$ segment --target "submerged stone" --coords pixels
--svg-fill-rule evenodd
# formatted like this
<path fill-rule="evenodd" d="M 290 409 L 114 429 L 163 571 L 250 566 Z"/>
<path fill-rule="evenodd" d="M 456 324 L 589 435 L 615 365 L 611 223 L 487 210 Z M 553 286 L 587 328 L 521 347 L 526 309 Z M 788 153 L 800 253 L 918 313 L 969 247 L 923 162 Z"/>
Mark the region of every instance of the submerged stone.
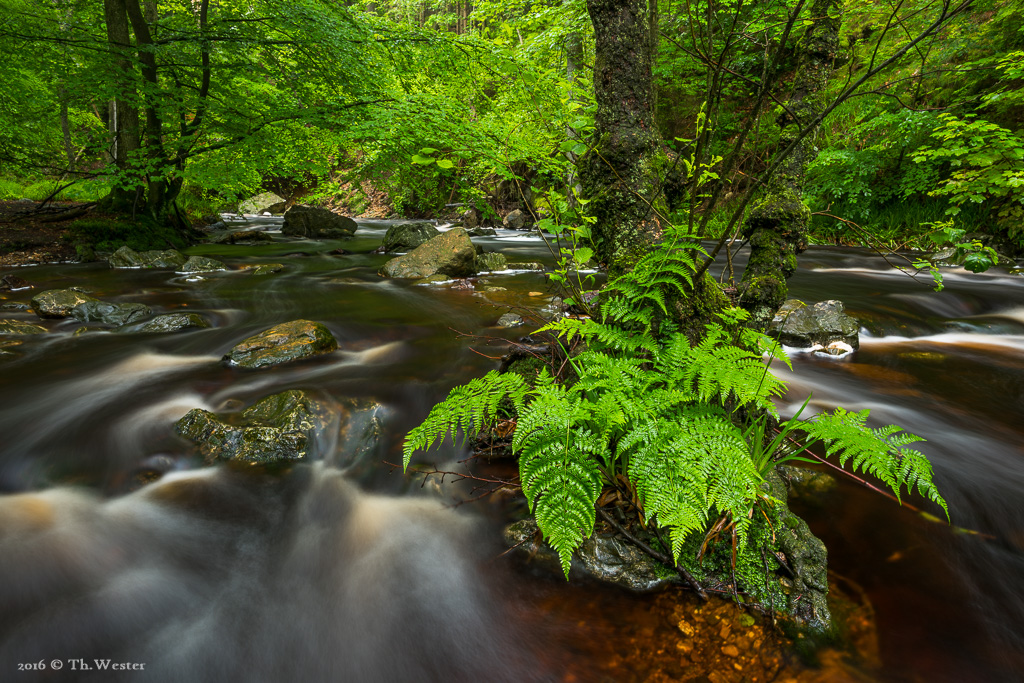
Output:
<path fill-rule="evenodd" d="M 0 335 L 29 335 L 45 333 L 48 331 L 45 327 L 38 325 L 21 321 L 9 319 L 0 319 Z"/>
<path fill-rule="evenodd" d="M 192 312 L 176 312 L 157 316 L 141 325 L 130 325 L 116 330 L 117 332 L 139 334 L 169 333 L 191 328 L 202 329 L 211 327 L 210 323 L 200 314 Z"/>
<path fill-rule="evenodd" d="M 165 250 L 154 250 L 138 252 L 127 246 L 122 246 L 107 259 L 111 268 L 162 268 L 179 269 L 186 263 L 186 257 L 178 251 L 173 249 Z"/>
<path fill-rule="evenodd" d="M 384 252 L 405 252 L 410 251 L 442 233 L 430 222 L 416 222 L 394 225 L 390 227 L 383 238 L 382 245 Z"/>
<path fill-rule="evenodd" d="M 152 312 L 148 306 L 138 303 L 126 303 L 122 304 L 99 301 L 91 301 L 78 304 L 72 311 L 72 316 L 77 320 L 84 323 L 95 322 L 101 322 L 105 324 L 119 326 L 134 323 L 150 316 Z"/>
<path fill-rule="evenodd" d="M 102 303 L 95 298 L 73 289 L 65 289 L 61 290 L 47 290 L 38 294 L 31 299 L 31 307 L 40 318 L 62 318 L 71 316 L 74 308 L 80 304 L 90 302 Z"/>
<path fill-rule="evenodd" d="M 508 328 L 516 327 L 524 324 L 524 319 L 520 315 L 510 312 L 504 314 L 498 319 L 497 324 L 498 326 Z"/>
<path fill-rule="evenodd" d="M 386 277 L 420 279 L 439 274 L 455 278 L 467 277 L 476 273 L 476 250 L 465 230 L 461 228 L 455 228 L 429 240 L 408 253 L 388 261 L 379 273 Z"/>
<path fill-rule="evenodd" d="M 224 356 L 224 360 L 245 368 L 257 368 L 289 362 L 303 358 L 333 352 L 339 347 L 337 341 L 327 328 L 319 323 L 306 320 L 298 320 L 278 325 L 244 340 L 231 349 L 229 353 Z"/>
<path fill-rule="evenodd" d="M 261 230 L 239 230 L 218 235 L 209 240 L 210 243 L 217 244 L 245 244 L 249 245 L 269 243 L 273 241 L 272 237 Z"/>
<path fill-rule="evenodd" d="M 0 278 L 0 291 L 18 291 L 32 288 L 32 285 L 23 279 L 12 274 L 8 274 Z"/>
<path fill-rule="evenodd" d="M 228 270 L 227 266 L 222 262 L 215 259 L 199 256 L 191 256 L 178 271 L 182 273 L 210 272 Z"/>
<path fill-rule="evenodd" d="M 283 264 L 277 263 L 270 263 L 266 264 L 262 264 L 245 268 L 245 269 L 250 271 L 251 274 L 259 276 L 273 274 L 283 271 L 285 267 Z"/>

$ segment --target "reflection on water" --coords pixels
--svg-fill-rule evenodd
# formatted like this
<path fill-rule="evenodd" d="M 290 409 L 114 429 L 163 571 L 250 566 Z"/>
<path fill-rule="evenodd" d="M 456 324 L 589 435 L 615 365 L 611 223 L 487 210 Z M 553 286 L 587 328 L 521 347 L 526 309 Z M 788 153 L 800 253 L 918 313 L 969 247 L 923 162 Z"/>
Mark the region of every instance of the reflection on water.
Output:
<path fill-rule="evenodd" d="M 512 302 L 548 303 L 526 292 L 555 293 L 540 273 L 516 271 L 482 276 L 475 291 L 383 280 L 375 273 L 389 257 L 374 254 L 388 223 L 366 221 L 351 241 L 283 240 L 258 246 L 204 245 L 189 252 L 224 259 L 233 269 L 190 281 L 165 271 L 114 271 L 101 264 L 45 266 L 17 271 L 37 289 L 3 294 L 4 303 L 25 301 L 42 289 L 80 286 L 103 300 L 144 303 L 159 313 L 193 310 L 209 318 L 214 327 L 165 335 L 73 334 L 75 321 L 42 321 L 51 333 L 28 338 L 0 366 L 0 492 L 0 618 L 0 664 L 58 657 L 109 658 L 149 662 L 146 673 L 158 680 L 312 679 L 399 680 L 601 679 L 587 658 L 627 631 L 590 631 L 577 589 L 549 588 L 566 607 L 538 611 L 536 600 L 482 539 L 469 509 L 445 510 L 414 483 L 386 466 L 360 468 L 357 482 L 319 464 L 274 474 L 205 468 L 173 430 L 173 422 L 191 408 L 235 412 L 274 392 L 302 388 L 330 398 L 371 398 L 387 408 L 380 460 L 399 462 L 401 436 L 456 384 L 493 368 L 503 341 L 525 333 L 494 326 Z M 860 350 L 842 360 L 796 354 L 789 401 L 793 410 L 813 391 L 813 407 L 871 408 L 878 423 L 895 422 L 922 436 L 955 524 L 995 538 L 958 534 L 848 482 L 800 510 L 830 547 L 832 569 L 864 586 L 876 606 L 884 674 L 894 680 L 1001 680 L 1024 668 L 1024 464 L 1020 418 L 1024 404 L 1024 285 L 1008 275 L 951 274 L 942 293 L 885 267 L 876 257 L 851 249 L 813 249 L 792 281 L 793 295 L 810 300 L 841 298 L 866 329 Z M 322 321 L 340 341 L 339 352 L 259 372 L 227 367 L 218 360 L 235 343 L 274 324 L 300 318 Z M 476 241 L 515 260 L 552 262 L 540 238 L 503 231 Z M 624 615 L 646 610 L 649 602 L 597 590 Z M 284 271 L 256 277 L 241 267 L 281 262 Z M 615 679 L 654 669 L 626 663 L 615 664 Z M 574 638 L 588 644 L 562 657 L 560 648 Z M 438 463 L 460 459 L 450 447 L 433 455 Z M 140 471 L 164 478 L 138 490 Z M 5 309 L 3 316 L 34 321 L 32 314 Z M 558 638 L 527 637 L 548 627 Z M 486 282 L 507 292 L 484 292 Z"/>

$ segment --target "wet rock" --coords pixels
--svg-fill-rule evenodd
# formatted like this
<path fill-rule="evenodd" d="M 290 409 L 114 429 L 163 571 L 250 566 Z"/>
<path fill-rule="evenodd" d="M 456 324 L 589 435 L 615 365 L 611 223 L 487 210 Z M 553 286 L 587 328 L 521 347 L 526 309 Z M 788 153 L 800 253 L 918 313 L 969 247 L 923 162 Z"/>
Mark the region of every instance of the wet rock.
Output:
<path fill-rule="evenodd" d="M 396 278 L 424 278 L 437 274 L 458 278 L 473 275 L 476 271 L 476 251 L 465 230 L 461 228 L 455 228 L 429 240 L 408 253 L 388 261 L 380 271 L 381 276 Z"/>
<path fill-rule="evenodd" d="M 111 255 L 108 260 L 110 267 L 115 268 L 164 268 L 179 269 L 186 263 L 186 257 L 178 251 L 173 249 L 165 250 L 154 250 L 138 252 L 127 246 L 123 246 Z"/>
<path fill-rule="evenodd" d="M 503 220 L 503 228 L 514 230 L 521 230 L 527 228 L 529 225 L 529 220 L 525 213 L 517 208 L 505 216 Z"/>
<path fill-rule="evenodd" d="M 810 306 L 796 299 L 790 299 L 778 310 L 769 327 L 769 334 L 779 340 L 784 345 L 801 348 L 812 347 L 816 344 L 824 348 L 835 342 L 842 342 L 854 349 L 859 346 L 859 325 L 857 320 L 846 314 L 842 302 L 837 300 L 830 300 L 816 303 Z"/>
<path fill-rule="evenodd" d="M 224 359 L 235 365 L 246 368 L 257 368 L 280 364 L 316 355 L 331 353 L 339 347 L 335 338 L 325 326 L 319 323 L 306 320 L 297 320 L 278 325 L 244 340 L 231 349 Z"/>
<path fill-rule="evenodd" d="M 40 318 L 60 318 L 69 317 L 76 306 L 83 303 L 100 301 L 93 297 L 72 289 L 65 289 L 61 290 L 47 290 L 38 294 L 31 299 L 31 307 Z"/>
<path fill-rule="evenodd" d="M 546 269 L 544 265 L 538 262 L 514 262 L 508 264 L 508 268 L 514 270 L 541 271 L 545 271 Z"/>
<path fill-rule="evenodd" d="M 620 586 L 629 590 L 642 593 L 655 591 L 679 582 L 678 575 L 628 542 L 614 535 L 596 532 L 573 554 L 570 574 Z M 508 547 L 514 547 L 520 556 L 555 572 L 561 573 L 561 566 L 557 554 L 542 541 L 535 520 L 523 520 L 505 527 L 504 539 Z"/>
<path fill-rule="evenodd" d="M 144 334 L 169 333 L 191 328 L 198 329 L 204 329 L 212 326 L 201 314 L 190 312 L 177 312 L 159 315 L 141 325 L 131 325 L 115 330 L 122 333 Z"/>
<path fill-rule="evenodd" d="M 151 309 L 146 305 L 138 303 L 126 303 L 122 304 L 99 301 L 91 301 L 76 305 L 72 311 L 72 316 L 77 320 L 84 323 L 95 322 L 101 322 L 105 324 L 119 326 L 134 323 L 149 317 L 152 313 Z"/>
<path fill-rule="evenodd" d="M 15 335 L 29 335 L 46 333 L 47 329 L 39 325 L 11 319 L 0 319 L 0 336 Z"/>
<path fill-rule="evenodd" d="M 0 343 L 0 356 L 15 356 L 19 355 L 15 350 L 18 346 L 22 344 L 22 340 L 2 340 Z"/>
<path fill-rule="evenodd" d="M 353 219 L 333 213 L 329 210 L 302 205 L 295 205 L 285 213 L 282 229 L 282 234 L 313 239 L 333 239 L 353 236 L 358 226 Z"/>
<path fill-rule="evenodd" d="M 285 267 L 283 264 L 277 263 L 270 263 L 266 264 L 262 264 L 248 267 L 245 270 L 249 270 L 252 275 L 265 275 L 274 274 L 283 271 Z"/>
<path fill-rule="evenodd" d="M 25 311 L 29 309 L 29 304 L 21 302 L 7 302 L 0 305 L 0 309 L 5 310 L 21 311 Z"/>
<path fill-rule="evenodd" d="M 475 237 L 496 236 L 497 232 L 494 228 L 484 227 L 473 227 L 466 225 L 467 233 L 470 237 Z"/>
<path fill-rule="evenodd" d="M 12 274 L 9 274 L 0 279 L 0 291 L 18 291 L 32 288 L 32 285 L 23 279 Z"/>
<path fill-rule="evenodd" d="M 408 252 L 442 233 L 430 222 L 417 222 L 396 225 L 391 226 L 387 231 L 381 245 L 385 253 L 392 252 Z"/>
<path fill-rule="evenodd" d="M 285 200 L 279 196 L 271 192 L 265 192 L 247 199 L 239 204 L 238 209 L 238 214 L 262 214 L 265 210 L 274 213 L 275 204 L 283 206 Z"/>
<path fill-rule="evenodd" d="M 215 259 L 199 256 L 191 256 L 178 271 L 182 273 L 189 273 L 210 272 L 228 270 L 227 266 L 222 262 Z"/>
<path fill-rule="evenodd" d="M 507 269 L 507 260 L 504 254 L 496 252 L 488 252 L 477 256 L 477 267 L 479 271 L 502 271 Z"/>
<path fill-rule="evenodd" d="M 191 410 L 175 424 L 178 433 L 197 444 L 207 462 L 226 460 L 251 464 L 265 464 L 302 460 L 318 456 L 316 448 L 334 421 L 335 410 L 327 403 L 313 399 L 305 391 L 291 390 L 264 398 L 241 413 L 241 424 L 236 426 L 228 423 L 209 411 L 198 409 Z"/>
<path fill-rule="evenodd" d="M 479 226 L 482 218 L 481 212 L 476 207 L 471 207 L 466 210 L 462 216 L 462 223 L 465 228 L 470 231 L 471 236 L 474 236 L 472 230 Z"/>
<path fill-rule="evenodd" d="M 524 324 L 524 320 L 520 315 L 513 313 L 505 313 L 498 319 L 497 324 L 498 326 L 508 328 L 516 327 Z"/>
<path fill-rule="evenodd" d="M 239 230 L 225 233 L 214 237 L 209 242 L 215 244 L 232 244 L 251 245 L 269 243 L 273 241 L 272 237 L 261 230 Z"/>

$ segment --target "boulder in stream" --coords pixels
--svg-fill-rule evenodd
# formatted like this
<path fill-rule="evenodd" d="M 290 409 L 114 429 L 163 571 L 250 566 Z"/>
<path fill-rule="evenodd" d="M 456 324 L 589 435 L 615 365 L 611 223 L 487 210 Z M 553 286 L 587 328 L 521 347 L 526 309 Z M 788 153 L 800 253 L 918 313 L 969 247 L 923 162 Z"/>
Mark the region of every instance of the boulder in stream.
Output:
<path fill-rule="evenodd" d="M 228 270 L 227 266 L 222 262 L 218 260 L 206 257 L 198 256 L 190 256 L 186 262 L 177 271 L 181 273 L 192 273 L 211 272 Z"/>
<path fill-rule="evenodd" d="M 260 229 L 252 229 L 248 230 L 239 230 L 227 232 L 217 235 L 208 241 L 213 244 L 234 244 L 247 245 L 264 244 L 273 242 L 273 238 L 268 234 Z"/>
<path fill-rule="evenodd" d="M 233 425 L 207 410 L 192 409 L 174 425 L 178 433 L 196 443 L 207 462 L 227 460 L 252 464 L 268 464 L 277 462 L 302 460 L 315 455 L 315 446 L 330 427 L 335 413 L 327 403 L 313 399 L 305 391 L 291 390 L 264 398 L 241 413 L 241 424 Z"/>
<path fill-rule="evenodd" d="M 318 239 L 333 239 L 353 236 L 358 226 L 353 219 L 336 214 L 328 210 L 304 205 L 295 205 L 285 213 L 281 233 L 285 235 Z"/>
<path fill-rule="evenodd" d="M 476 273 L 476 250 L 465 230 L 461 228 L 454 228 L 424 243 L 410 252 L 387 262 L 379 273 L 385 277 L 422 279 L 438 274 L 456 278 L 467 277 Z"/>
<path fill-rule="evenodd" d="M 77 304 L 72 311 L 72 316 L 77 320 L 84 323 L 101 322 L 105 324 L 118 326 L 131 324 L 149 317 L 152 313 L 151 309 L 146 305 L 138 303 L 111 303 L 100 301 L 90 301 Z"/>
<path fill-rule="evenodd" d="M 280 210 L 275 211 L 275 207 L 283 207 L 285 200 L 279 196 L 271 192 L 264 192 L 241 202 L 238 207 L 238 214 L 261 214 L 265 211 L 272 213 L 280 213 Z"/>
<path fill-rule="evenodd" d="M 17 335 L 29 335 L 45 333 L 48 331 L 45 327 L 38 325 L 17 320 L 9 319 L 0 319 L 0 336 Z"/>
<path fill-rule="evenodd" d="M 504 254 L 497 252 L 487 252 L 477 256 L 477 267 L 479 271 L 502 271 L 508 269 L 507 259 Z"/>
<path fill-rule="evenodd" d="M 514 230 L 521 230 L 526 229 L 531 225 L 528 216 L 521 210 L 515 209 L 505 216 L 503 220 L 503 228 Z"/>
<path fill-rule="evenodd" d="M 412 250 L 431 239 L 440 235 L 442 233 L 431 223 L 423 221 L 419 222 L 398 224 L 389 227 L 382 241 L 383 252 L 407 252 Z"/>
<path fill-rule="evenodd" d="M 146 334 L 169 333 L 191 328 L 196 329 L 203 329 L 211 327 L 210 323 L 200 314 L 192 312 L 175 312 L 156 316 L 142 325 L 130 325 L 116 329 L 118 333 Z"/>
<path fill-rule="evenodd" d="M 332 352 L 338 349 L 338 342 L 326 327 L 319 323 L 306 320 L 296 320 L 275 326 L 265 331 L 241 341 L 225 355 L 223 359 L 234 365 L 246 368 L 259 368 L 289 362 L 303 358 Z"/>
<path fill-rule="evenodd" d="M 40 318 L 63 318 L 71 316 L 74 308 L 80 304 L 90 302 L 100 303 L 98 299 L 73 289 L 64 289 L 60 290 L 47 290 L 38 294 L 31 299 L 31 307 Z"/>
<path fill-rule="evenodd" d="M 109 267 L 121 269 L 158 268 L 180 269 L 186 263 L 186 257 L 178 251 L 173 249 L 163 250 L 153 250 L 138 252 L 127 246 L 122 246 L 108 258 Z"/>
<path fill-rule="evenodd" d="M 229 461 L 261 465 L 320 458 L 337 454 L 331 466 L 345 469 L 364 464 L 368 457 L 377 451 L 382 433 L 382 407 L 374 401 L 362 399 L 343 399 L 337 402 L 319 399 L 302 390 L 291 390 L 263 398 L 240 414 L 220 416 L 202 409 L 192 409 L 175 424 L 176 432 L 197 444 L 207 462 Z"/>
<path fill-rule="evenodd" d="M 845 313 L 843 302 L 836 300 L 819 302 L 809 306 L 800 300 L 791 299 L 786 301 L 775 315 L 769 327 L 768 334 L 778 339 L 784 345 L 800 348 L 806 348 L 818 345 L 826 348 L 835 342 L 841 342 L 856 350 L 859 344 L 859 322 Z"/>

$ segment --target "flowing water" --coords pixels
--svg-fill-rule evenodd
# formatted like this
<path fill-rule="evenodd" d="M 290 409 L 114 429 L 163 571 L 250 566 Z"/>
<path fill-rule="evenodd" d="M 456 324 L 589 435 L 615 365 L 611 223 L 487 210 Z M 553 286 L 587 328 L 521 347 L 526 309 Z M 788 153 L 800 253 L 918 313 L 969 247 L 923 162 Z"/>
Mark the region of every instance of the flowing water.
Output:
<path fill-rule="evenodd" d="M 602 654 L 651 604 L 607 588 L 580 589 L 526 575 L 501 557 L 495 540 L 501 519 L 489 508 L 449 505 L 469 487 L 426 485 L 386 464 L 401 462 L 400 437 L 455 385 L 495 367 L 507 341 L 524 333 L 494 326 L 498 317 L 519 302 L 542 310 L 553 291 L 540 273 L 516 272 L 483 276 L 474 290 L 415 285 L 375 275 L 388 256 L 374 254 L 388 223 L 365 221 L 353 239 L 333 242 L 276 240 L 263 246 L 205 245 L 189 251 L 240 266 L 276 262 L 287 267 L 276 275 L 254 276 L 242 270 L 193 276 L 146 270 L 111 270 L 104 264 L 65 264 L 16 269 L 36 289 L 0 294 L 2 304 L 25 302 L 38 290 L 79 286 L 102 300 L 145 303 L 158 312 L 197 311 L 215 323 L 212 329 L 146 336 L 92 332 L 73 337 L 74 320 L 44 321 L 51 334 L 26 337 L 0 364 L 0 668 L 3 680 L 360 680 L 623 680 L 629 668 L 609 674 Z M 889 268 L 880 258 L 858 250 L 813 249 L 805 255 L 791 291 L 804 299 L 840 298 L 865 327 L 861 349 L 843 360 L 798 353 L 789 401 L 795 407 L 812 391 L 814 407 L 870 408 L 881 423 L 895 422 L 922 436 L 955 524 L 980 534 L 957 532 L 848 481 L 799 508 L 828 546 L 834 571 L 864 587 L 877 612 L 884 680 L 1012 680 L 1024 667 L 1024 457 L 1021 448 L 1024 383 L 1024 280 L 1006 275 L 947 274 L 947 290 L 938 294 Z M 206 467 L 173 431 L 173 422 L 193 407 L 234 413 L 264 396 L 294 387 L 329 397 L 369 397 L 386 406 L 385 439 L 365 462 L 350 463 L 331 441 L 318 445 L 323 461 L 274 473 Z M 324 322 L 341 343 L 338 353 L 256 372 L 226 366 L 219 359 L 233 344 L 274 324 L 301 318 Z M 538 237 L 502 232 L 477 241 L 518 261 L 551 261 Z M 443 469 L 457 468 L 462 452 L 451 446 L 423 458 Z M 83 670 L 96 658 L 145 665 L 142 671 Z M 28 312 L 4 309 L 0 317 L 36 321 Z M 481 291 L 487 282 L 506 291 Z"/>

